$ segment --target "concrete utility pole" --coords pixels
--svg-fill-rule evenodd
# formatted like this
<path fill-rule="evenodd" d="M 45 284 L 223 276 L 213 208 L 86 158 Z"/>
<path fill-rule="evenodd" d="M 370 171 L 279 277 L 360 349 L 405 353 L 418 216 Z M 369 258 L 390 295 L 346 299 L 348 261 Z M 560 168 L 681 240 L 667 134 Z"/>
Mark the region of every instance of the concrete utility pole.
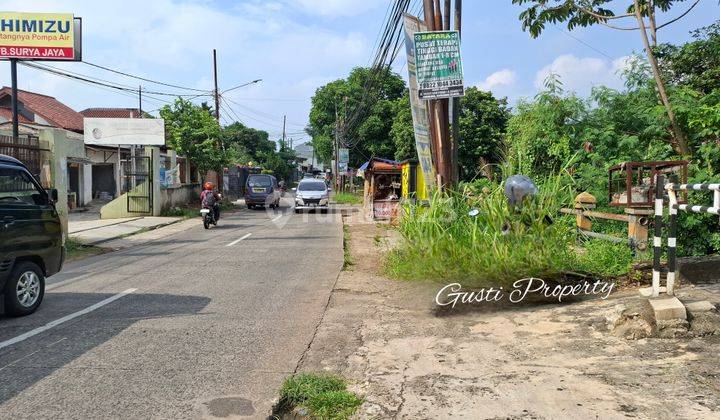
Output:
<path fill-rule="evenodd" d="M 282 139 L 282 143 L 283 147 L 287 147 L 286 140 L 286 115 L 284 115 L 283 118 L 283 124 Z"/>
<path fill-rule="evenodd" d="M 218 85 L 217 62 L 217 58 L 216 49 L 213 49 L 213 62 L 214 84 L 214 89 L 215 111 L 215 117 L 219 124 L 220 121 L 220 97 L 218 89 Z"/>
<path fill-rule="evenodd" d="M 139 118 L 143 118 L 142 103 L 142 86 L 140 85 L 138 89 L 139 99 Z"/>

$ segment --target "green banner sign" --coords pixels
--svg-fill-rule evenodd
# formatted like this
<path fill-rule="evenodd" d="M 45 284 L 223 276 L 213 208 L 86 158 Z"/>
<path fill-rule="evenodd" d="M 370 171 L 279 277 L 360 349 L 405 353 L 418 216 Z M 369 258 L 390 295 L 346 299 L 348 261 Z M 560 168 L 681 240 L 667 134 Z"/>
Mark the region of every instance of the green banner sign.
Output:
<path fill-rule="evenodd" d="M 462 63 L 460 51 L 460 36 L 458 31 L 438 31 L 434 32 L 419 32 L 414 34 L 415 58 L 417 79 L 420 99 L 424 100 L 448 98 L 464 96 L 464 87 Z"/>

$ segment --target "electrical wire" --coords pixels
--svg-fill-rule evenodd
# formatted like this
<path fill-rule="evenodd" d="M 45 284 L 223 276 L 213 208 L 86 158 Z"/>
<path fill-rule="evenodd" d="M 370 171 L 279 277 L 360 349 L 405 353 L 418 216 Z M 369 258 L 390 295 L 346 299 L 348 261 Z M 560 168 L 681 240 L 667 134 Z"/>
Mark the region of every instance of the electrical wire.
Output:
<path fill-rule="evenodd" d="M 100 65 L 83 60 L 82 63 L 97 68 L 114 73 L 139 80 L 164 86 L 185 90 L 200 92 L 210 93 L 212 91 L 181 86 L 168 83 L 162 82 L 139 76 L 134 75 Z"/>

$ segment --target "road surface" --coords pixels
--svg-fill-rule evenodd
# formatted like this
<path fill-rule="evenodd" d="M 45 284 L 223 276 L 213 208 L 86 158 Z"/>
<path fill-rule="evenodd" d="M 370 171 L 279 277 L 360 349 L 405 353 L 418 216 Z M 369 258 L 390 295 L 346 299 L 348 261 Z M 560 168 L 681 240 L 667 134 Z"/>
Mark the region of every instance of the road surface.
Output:
<path fill-rule="evenodd" d="M 197 227 L 139 247 L 95 257 L 67 265 L 62 273 L 48 280 L 46 297 L 38 312 L 25 318 L 0 318 L 0 418 L 185 418 L 237 416 L 266 417 L 282 380 L 293 372 L 311 341 L 343 262 L 340 215 L 293 214 L 287 206 L 275 212 L 243 210 L 220 220 L 219 227 L 206 231 L 198 218 Z"/>

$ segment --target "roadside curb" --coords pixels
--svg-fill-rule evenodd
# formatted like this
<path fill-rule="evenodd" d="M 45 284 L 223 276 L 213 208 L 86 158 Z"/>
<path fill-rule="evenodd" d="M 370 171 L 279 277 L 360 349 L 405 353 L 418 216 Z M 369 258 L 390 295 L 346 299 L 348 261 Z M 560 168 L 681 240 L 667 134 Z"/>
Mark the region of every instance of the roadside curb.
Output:
<path fill-rule="evenodd" d="M 124 235 L 93 241 L 87 242 L 83 242 L 78 240 L 82 245 L 87 246 L 99 246 L 106 243 L 121 239 L 133 237 L 133 236 L 147 232 L 152 231 L 166 227 L 189 219 L 185 219 L 181 218 L 179 219 L 166 222 L 157 225 L 144 228 L 141 228 L 134 232 Z M 81 233 L 79 231 L 67 236 L 70 238 L 77 233 Z M 115 226 L 118 224 L 108 225 L 109 226 Z"/>

